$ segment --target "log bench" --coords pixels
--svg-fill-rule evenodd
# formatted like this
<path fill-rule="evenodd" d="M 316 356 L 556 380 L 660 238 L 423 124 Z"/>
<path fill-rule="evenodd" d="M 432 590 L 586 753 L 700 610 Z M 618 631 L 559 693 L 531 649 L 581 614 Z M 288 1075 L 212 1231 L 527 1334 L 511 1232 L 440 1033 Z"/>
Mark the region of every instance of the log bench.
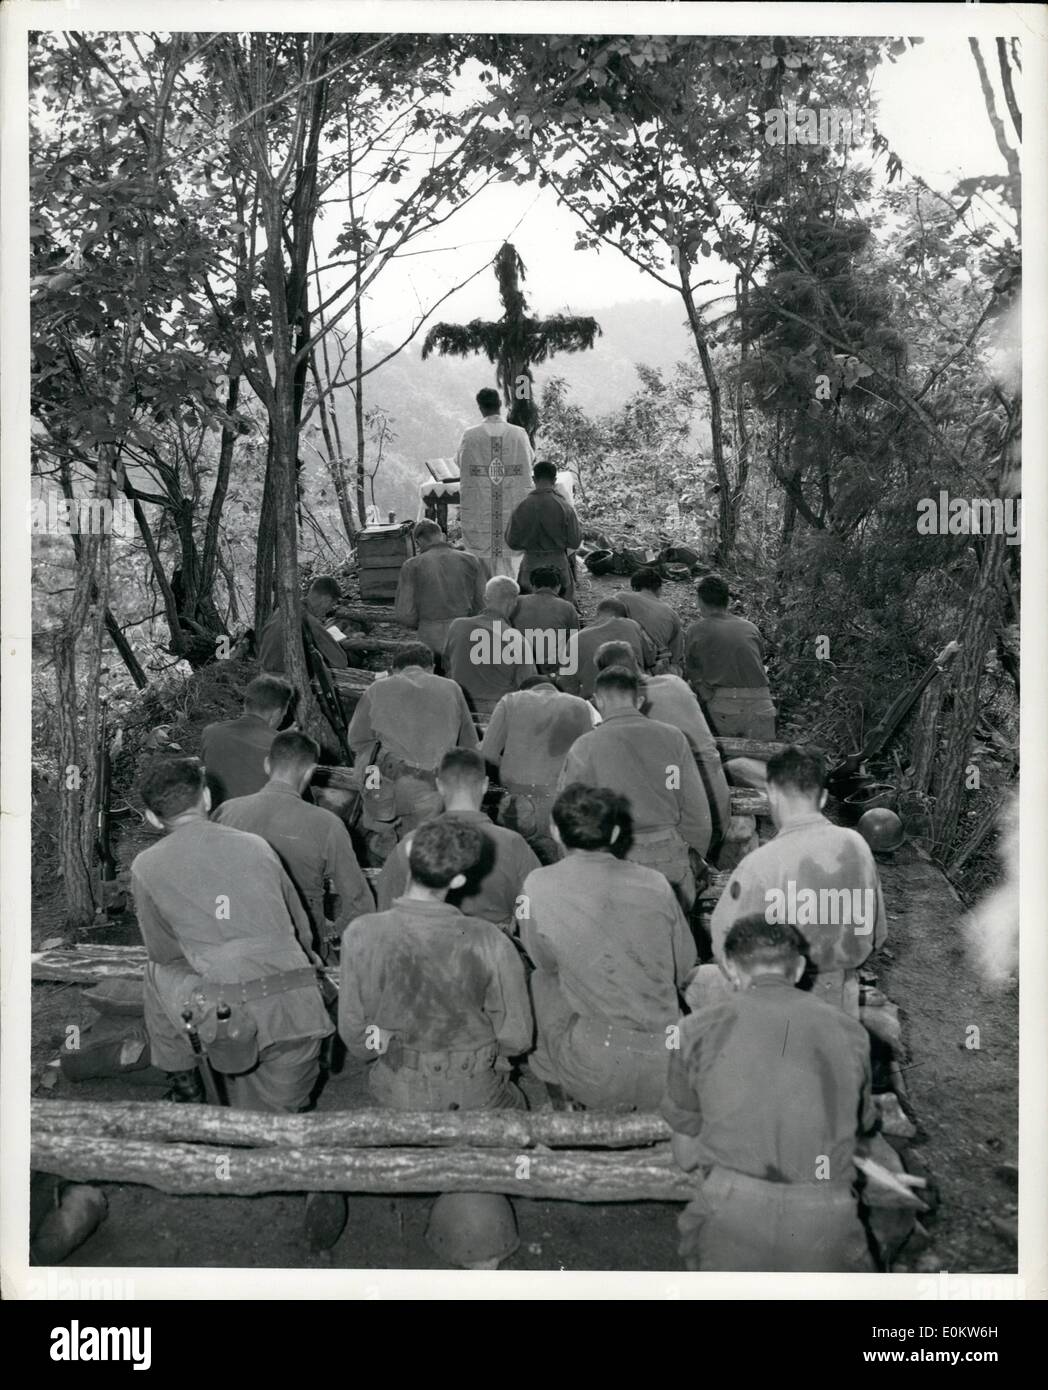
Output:
<path fill-rule="evenodd" d="M 688 1201 L 693 1194 L 693 1181 L 677 1168 L 670 1151 L 668 1127 L 659 1115 L 545 1111 L 527 1112 L 408 1113 L 369 1109 L 301 1115 L 271 1115 L 210 1106 L 176 1106 L 162 1102 L 101 1102 L 38 1100 L 31 1102 L 31 1162 L 33 1169 L 77 1181 L 131 1182 L 175 1194 L 252 1195 L 275 1192 L 331 1191 L 392 1194 L 462 1192 L 494 1192 L 531 1198 L 585 1202 Z"/>

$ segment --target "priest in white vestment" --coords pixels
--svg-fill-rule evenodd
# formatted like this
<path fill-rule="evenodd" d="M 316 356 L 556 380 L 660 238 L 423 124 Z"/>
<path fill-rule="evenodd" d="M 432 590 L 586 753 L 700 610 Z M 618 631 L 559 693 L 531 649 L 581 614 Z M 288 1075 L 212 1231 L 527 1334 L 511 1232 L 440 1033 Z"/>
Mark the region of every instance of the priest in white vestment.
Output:
<path fill-rule="evenodd" d="M 483 417 L 482 423 L 464 431 L 456 456 L 460 481 L 460 521 L 465 548 L 480 558 L 493 575 L 507 575 L 515 579 L 522 560 L 522 553 L 509 550 L 504 539 L 504 532 L 514 508 L 532 489 L 531 469 L 534 453 L 527 433 L 522 427 L 509 424 L 501 418 L 501 399 L 497 390 L 486 388 L 477 393 L 477 402 Z"/>

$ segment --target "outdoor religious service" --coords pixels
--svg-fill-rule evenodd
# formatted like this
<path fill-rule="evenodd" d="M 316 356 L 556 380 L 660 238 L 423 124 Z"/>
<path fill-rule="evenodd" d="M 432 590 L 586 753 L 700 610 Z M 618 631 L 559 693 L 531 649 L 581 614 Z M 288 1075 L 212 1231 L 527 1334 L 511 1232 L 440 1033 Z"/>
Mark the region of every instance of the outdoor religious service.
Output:
<path fill-rule="evenodd" d="M 1045 51 L 1014 8 L 955 6 L 885 36 L 826 11 L 825 32 L 739 33 L 726 5 L 713 32 L 628 32 L 624 6 L 591 6 L 616 32 L 570 32 L 583 6 L 546 7 L 548 32 L 517 32 L 509 5 L 486 6 L 480 31 L 353 32 L 352 4 L 324 31 L 304 3 L 284 28 L 117 27 L 85 1 L 83 17 L 42 6 L 23 36 L 28 119 L 29 348 L 24 440 L 5 438 L 5 475 L 21 468 L 31 521 L 4 564 L 32 560 L 23 709 L 4 699 L 26 760 L 25 903 L 27 1161 L 4 1169 L 27 1193 L 22 1281 L 58 1278 L 183 1278 L 176 1299 L 287 1271 L 286 1297 L 576 1298 L 563 1281 L 621 1277 L 585 1297 L 703 1297 L 803 1299 L 949 1298 L 958 1278 L 1012 1300 L 1036 1296 L 1020 1233 L 1040 1199 L 1019 1169 L 1019 845 L 1034 813 L 1019 810 L 1022 365 L 1022 75 Z M 640 6 L 651 29 L 704 25 L 680 6 Z"/>

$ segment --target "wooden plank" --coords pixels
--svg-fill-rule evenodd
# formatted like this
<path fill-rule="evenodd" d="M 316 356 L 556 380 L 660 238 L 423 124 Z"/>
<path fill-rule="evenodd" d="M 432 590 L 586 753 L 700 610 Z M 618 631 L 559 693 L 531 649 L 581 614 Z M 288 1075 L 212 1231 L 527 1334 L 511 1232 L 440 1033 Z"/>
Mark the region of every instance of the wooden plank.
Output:
<path fill-rule="evenodd" d="M 588 1202 L 687 1201 L 694 1195 L 694 1181 L 676 1167 L 668 1144 L 608 1153 L 598 1151 L 490 1149 L 353 1148 L 251 1149 L 40 1133 L 32 1136 L 31 1161 L 33 1169 L 84 1182 L 131 1182 L 174 1194 L 252 1195 L 276 1192 L 336 1191 L 365 1193 L 496 1192 L 530 1198 Z"/>
<path fill-rule="evenodd" d="M 207 1144 L 257 1148 L 479 1147 L 508 1149 L 561 1148 L 626 1149 L 667 1142 L 671 1130 L 659 1115 L 652 1113 L 619 1115 L 594 1112 L 496 1111 L 415 1113 L 370 1109 L 297 1115 L 269 1114 L 202 1105 L 182 1106 L 153 1101 L 96 1102 L 48 1100 L 32 1101 L 32 1128 L 37 1135 Z"/>

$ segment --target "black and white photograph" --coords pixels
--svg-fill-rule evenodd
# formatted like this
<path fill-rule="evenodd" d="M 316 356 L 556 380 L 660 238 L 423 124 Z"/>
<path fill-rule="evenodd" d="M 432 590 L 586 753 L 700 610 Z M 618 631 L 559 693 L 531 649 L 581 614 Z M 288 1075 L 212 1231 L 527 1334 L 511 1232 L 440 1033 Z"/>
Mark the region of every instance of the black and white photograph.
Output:
<path fill-rule="evenodd" d="M 4 1184 L 7 1299 L 217 1298 L 237 1271 L 240 1297 L 718 1299 L 765 1297 L 1024 1300 L 1044 1297 L 1045 938 L 1044 579 L 1044 488 L 1044 327 L 1023 351 L 1023 188 L 1033 242 L 1026 314 L 1044 325 L 1045 7 L 1037 5 L 141 4 L 14 0 L 3 20 Z M 52 1361 L 150 1358 L 76 1322 L 51 1345 Z M 1023 523 L 1023 372 L 1033 348 L 1036 426 L 1032 526 Z M 996 1360 L 973 1330 L 923 1360 Z M 882 1327 L 853 1358 L 898 1360 Z M 1020 674 L 1029 665 L 1020 799 Z"/>

